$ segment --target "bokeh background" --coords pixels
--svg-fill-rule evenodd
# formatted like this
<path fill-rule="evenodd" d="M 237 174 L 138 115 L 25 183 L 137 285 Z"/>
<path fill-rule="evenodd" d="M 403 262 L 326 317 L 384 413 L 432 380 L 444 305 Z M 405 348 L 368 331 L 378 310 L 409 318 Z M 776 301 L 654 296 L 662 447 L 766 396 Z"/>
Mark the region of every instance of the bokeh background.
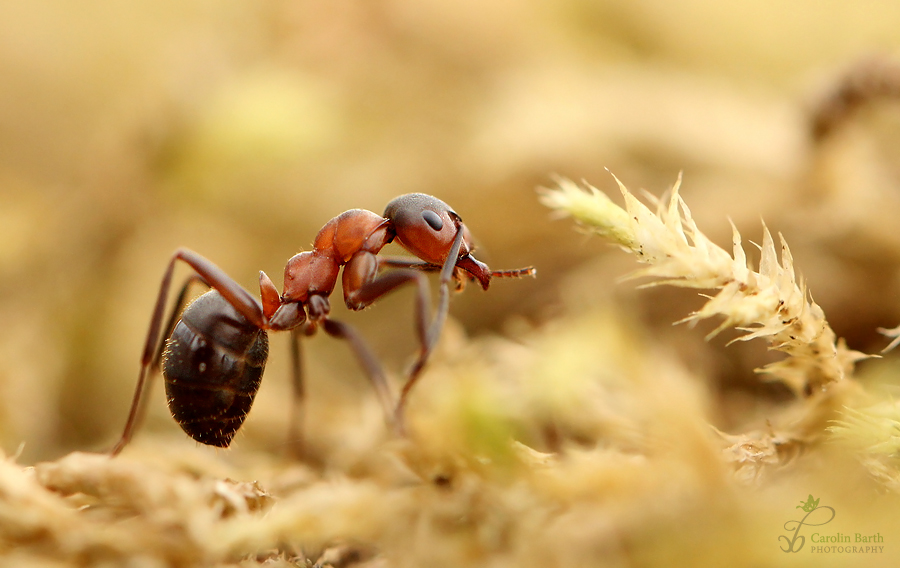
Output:
<path fill-rule="evenodd" d="M 731 218 L 748 240 L 761 238 L 761 219 L 790 242 L 797 266 L 836 332 L 857 349 L 873 353 L 887 344 L 875 329 L 900 324 L 900 231 L 900 104 L 874 101 L 846 118 L 823 140 L 811 137 L 813 118 L 847 73 L 876 61 L 889 63 L 900 47 L 900 3 L 755 2 L 748 4 L 606 0 L 297 2 L 135 0 L 130 2 L 31 0 L 0 5 L 0 446 L 26 463 L 110 446 L 121 431 L 133 392 L 143 340 L 163 270 L 176 246 L 190 247 L 212 260 L 255 294 L 258 270 L 265 270 L 279 286 L 285 260 L 310 244 L 323 223 L 348 208 L 379 211 L 398 194 L 421 191 L 438 196 L 458 211 L 479 241 L 479 256 L 495 269 L 536 265 L 539 278 L 497 283 L 487 293 L 471 287 L 453 299 L 450 335 L 513 335 L 561 320 L 590 302 L 609 302 L 710 380 L 718 427 L 737 428 L 752 406 L 788 396 L 783 387 L 762 384 L 751 370 L 771 360 L 763 345 L 726 345 L 729 335 L 704 343 L 705 330 L 670 325 L 702 301 L 691 292 L 635 288 L 616 279 L 633 269 L 632 258 L 572 231 L 571 222 L 553 220 L 535 193 L 562 175 L 616 191 L 607 167 L 630 187 L 660 195 L 684 172 L 683 190 L 701 228 L 727 248 Z M 310 436 L 325 446 L 372 422 L 372 393 L 344 346 L 324 336 L 306 340 Z M 415 351 L 409 290 L 386 298 L 364 313 L 346 313 L 335 295 L 335 316 L 358 326 L 395 375 Z M 287 337 L 272 336 L 272 356 L 259 398 L 235 447 L 281 451 L 288 413 Z M 142 436 L 170 436 L 172 444 L 193 445 L 170 419 L 157 383 Z"/>

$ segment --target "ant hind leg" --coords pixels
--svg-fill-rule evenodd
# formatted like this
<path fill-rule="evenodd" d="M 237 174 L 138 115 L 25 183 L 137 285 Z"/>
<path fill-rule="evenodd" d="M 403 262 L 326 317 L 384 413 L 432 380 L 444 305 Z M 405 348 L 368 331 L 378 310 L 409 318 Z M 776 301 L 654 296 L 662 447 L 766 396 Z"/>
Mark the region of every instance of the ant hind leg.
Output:
<path fill-rule="evenodd" d="M 126 423 L 121 436 L 109 453 L 114 456 L 120 453 L 130 440 L 141 415 L 141 408 L 147 384 L 148 371 L 157 368 L 165 345 L 165 335 L 161 341 L 160 336 L 166 304 L 176 262 L 180 260 L 189 265 L 194 271 L 180 291 L 175 308 L 167 323 L 167 328 L 175 328 L 176 314 L 180 313 L 186 298 L 189 286 L 196 281 L 200 281 L 217 290 L 232 306 L 252 323 L 261 329 L 265 327 L 266 320 L 259 302 L 217 266 L 200 255 L 188 249 L 180 248 L 171 257 L 163 277 L 148 330 L 141 359 L 141 364 L 138 380 Z"/>

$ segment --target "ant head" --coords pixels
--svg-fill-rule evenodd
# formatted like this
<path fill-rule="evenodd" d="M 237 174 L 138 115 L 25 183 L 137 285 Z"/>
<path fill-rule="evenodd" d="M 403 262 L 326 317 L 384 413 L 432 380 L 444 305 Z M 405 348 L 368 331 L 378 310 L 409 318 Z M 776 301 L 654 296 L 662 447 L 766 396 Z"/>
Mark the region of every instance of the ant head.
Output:
<path fill-rule="evenodd" d="M 459 230 L 463 232 L 463 239 L 455 265 L 478 279 L 486 290 L 490 281 L 491 273 L 488 267 L 471 256 L 472 245 L 470 232 L 459 216 L 450 206 L 435 197 L 418 193 L 413 193 L 400 196 L 391 201 L 382 215 L 391 221 L 397 239 L 402 246 L 417 257 L 431 264 L 443 265 Z"/>

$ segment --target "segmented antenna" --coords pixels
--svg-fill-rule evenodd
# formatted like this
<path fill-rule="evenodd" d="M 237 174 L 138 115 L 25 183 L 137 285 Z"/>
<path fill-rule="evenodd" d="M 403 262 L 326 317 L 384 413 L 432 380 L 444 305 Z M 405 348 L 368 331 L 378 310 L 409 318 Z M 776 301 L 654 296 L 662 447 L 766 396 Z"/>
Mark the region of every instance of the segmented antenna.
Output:
<path fill-rule="evenodd" d="M 491 273 L 492 277 L 505 278 L 522 278 L 528 276 L 536 277 L 536 269 L 532 266 L 522 268 L 509 270 L 493 271 Z"/>

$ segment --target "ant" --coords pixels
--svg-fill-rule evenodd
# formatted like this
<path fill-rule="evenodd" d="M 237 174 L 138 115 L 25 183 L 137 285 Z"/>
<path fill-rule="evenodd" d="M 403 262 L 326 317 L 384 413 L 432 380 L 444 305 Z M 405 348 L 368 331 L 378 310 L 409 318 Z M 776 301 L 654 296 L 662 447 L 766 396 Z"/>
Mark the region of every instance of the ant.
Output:
<path fill-rule="evenodd" d="M 442 200 L 417 192 L 392 199 L 381 216 L 363 209 L 351 209 L 330 220 L 317 234 L 311 251 L 302 252 L 289 259 L 285 267 L 283 291 L 280 296 L 270 277 L 259 271 L 260 301 L 255 298 L 215 264 L 189 249 L 179 248 L 170 259 L 161 284 L 145 342 L 137 385 L 123 434 L 110 453 L 116 456 L 132 438 L 146 389 L 148 371 L 162 367 L 169 409 L 183 430 L 197 442 L 218 447 L 228 447 L 250 409 L 258 389 L 268 355 L 268 331 L 290 331 L 294 389 L 294 407 L 291 420 L 291 440 L 299 443 L 297 422 L 304 394 L 299 341 L 302 335 L 312 335 L 319 327 L 335 338 L 346 340 L 372 383 L 390 425 L 399 436 L 405 434 L 404 411 L 409 395 L 432 351 L 445 321 L 449 305 L 449 283 L 454 279 L 458 291 L 471 279 L 487 290 L 493 277 L 519 277 L 536 274 L 533 267 L 494 272 L 472 255 L 472 238 L 458 214 Z M 416 284 L 415 322 L 420 348 L 396 403 L 379 362 L 360 335 L 350 325 L 331 319 L 329 299 L 342 267 L 343 299 L 350 310 L 361 310 L 402 285 Z M 194 270 L 182 288 L 168 322 L 165 342 L 159 339 L 174 268 L 179 260 Z M 432 320 L 428 320 L 430 302 L 428 281 L 423 272 L 440 272 L 439 300 Z M 419 260 L 396 259 L 378 256 L 383 247 L 395 240 Z M 198 281 L 211 288 L 184 308 L 189 286 Z"/>

